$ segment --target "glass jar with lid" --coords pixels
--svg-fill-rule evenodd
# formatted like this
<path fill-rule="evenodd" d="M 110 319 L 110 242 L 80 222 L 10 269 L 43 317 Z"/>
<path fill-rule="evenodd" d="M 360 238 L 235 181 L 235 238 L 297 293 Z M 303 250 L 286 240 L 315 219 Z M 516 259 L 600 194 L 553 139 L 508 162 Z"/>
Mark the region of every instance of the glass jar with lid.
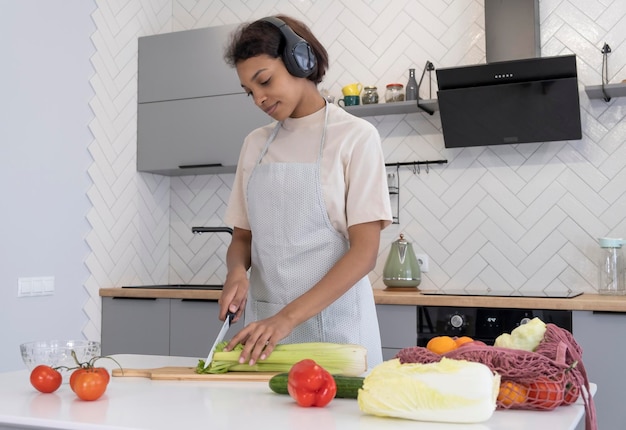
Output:
<path fill-rule="evenodd" d="M 379 97 L 376 86 L 365 86 L 362 93 L 361 100 L 363 104 L 377 104 L 379 100 Z"/>
<path fill-rule="evenodd" d="M 386 86 L 385 99 L 385 103 L 395 102 L 399 102 L 404 101 L 404 96 L 403 85 L 399 83 L 391 83 Z"/>

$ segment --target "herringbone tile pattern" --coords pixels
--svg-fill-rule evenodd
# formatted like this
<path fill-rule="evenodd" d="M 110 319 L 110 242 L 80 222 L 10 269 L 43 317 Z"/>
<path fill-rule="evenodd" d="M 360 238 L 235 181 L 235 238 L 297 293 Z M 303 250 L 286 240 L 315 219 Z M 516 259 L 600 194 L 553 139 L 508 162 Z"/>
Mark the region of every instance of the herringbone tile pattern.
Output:
<path fill-rule="evenodd" d="M 430 272 L 423 277 L 423 288 L 477 288 L 539 290 L 596 289 L 596 237 L 626 235 L 626 99 L 588 100 L 583 86 L 600 84 L 601 47 L 604 42 L 610 43 L 609 76 L 611 83 L 626 79 L 626 6 L 623 1 L 540 1 L 542 55 L 577 54 L 584 137 L 579 141 L 444 150 L 438 115 L 415 114 L 367 118 L 379 128 L 388 162 L 445 159 L 450 163 L 414 174 L 410 168 L 401 170 L 400 223 L 382 233 L 379 261 L 371 277 L 376 287 L 383 287 L 380 276 L 391 243 L 401 231 L 412 241 L 416 251 L 430 256 Z M 98 29 L 92 37 L 98 51 L 92 60 L 96 73 L 92 79 L 95 94 L 91 104 L 96 118 L 90 126 L 95 138 L 89 149 L 95 160 L 89 172 L 94 184 L 88 195 L 94 206 L 87 217 L 94 227 L 87 240 L 93 251 L 87 262 L 91 275 L 85 285 L 93 299 L 84 307 L 94 325 L 85 329 L 88 334 L 99 333 L 98 288 L 134 282 L 175 282 L 214 283 L 223 281 L 225 251 L 228 238 L 223 235 L 192 236 L 190 228 L 195 225 L 221 225 L 233 175 L 168 178 L 135 172 L 136 69 L 137 36 L 245 21 L 276 13 L 286 13 L 306 21 L 328 49 L 332 65 L 322 86 L 339 96 L 341 85 L 356 81 L 383 89 L 386 83 L 407 81 L 407 69 L 414 66 L 420 75 L 426 59 L 441 67 L 482 62 L 485 58 L 483 4 L 480 0 L 305 1 L 291 0 L 254 1 L 196 0 L 141 1 L 137 0 L 99 1 L 93 17 Z M 420 95 L 428 99 L 428 75 Z M 433 75 L 432 92 L 437 91 Z"/>
<path fill-rule="evenodd" d="M 84 308 L 90 323 L 82 330 L 89 339 L 99 339 L 100 333 L 101 309 L 98 291 L 103 287 L 166 282 L 169 262 L 169 217 L 170 179 L 159 175 L 139 174 L 136 170 L 137 54 L 137 37 L 171 30 L 172 1 L 113 1 L 99 0 L 92 17 L 98 29 L 91 37 L 97 51 L 91 59 L 95 72 L 90 81 L 95 95 L 90 102 L 95 118 L 89 125 L 95 139 L 88 148 L 94 162 L 87 171 L 93 183 L 88 192 L 92 208 L 86 216 L 92 228 L 86 239 L 91 251 L 86 263 L 91 277 L 84 283 L 90 297 Z"/>

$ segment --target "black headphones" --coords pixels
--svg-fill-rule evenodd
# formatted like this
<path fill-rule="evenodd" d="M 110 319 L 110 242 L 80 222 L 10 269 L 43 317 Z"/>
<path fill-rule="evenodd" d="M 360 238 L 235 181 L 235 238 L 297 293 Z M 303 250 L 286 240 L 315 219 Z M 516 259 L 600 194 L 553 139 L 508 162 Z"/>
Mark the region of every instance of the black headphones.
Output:
<path fill-rule="evenodd" d="M 296 77 L 305 78 L 309 76 L 316 70 L 317 64 L 316 57 L 311 48 L 308 42 L 294 32 L 285 22 L 278 18 L 270 16 L 261 19 L 260 21 L 267 22 L 273 25 L 280 30 L 286 41 L 286 45 L 282 54 L 282 58 L 285 65 L 290 74 Z"/>

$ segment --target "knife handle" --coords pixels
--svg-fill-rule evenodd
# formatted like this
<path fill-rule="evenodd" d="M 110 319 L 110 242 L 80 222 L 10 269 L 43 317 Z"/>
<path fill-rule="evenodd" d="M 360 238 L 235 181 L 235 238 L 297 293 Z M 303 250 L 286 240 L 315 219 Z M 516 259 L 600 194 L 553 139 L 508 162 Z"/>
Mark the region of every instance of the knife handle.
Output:
<path fill-rule="evenodd" d="M 233 318 L 235 317 L 235 313 L 228 311 L 226 317 L 227 321 L 228 319 L 229 327 L 232 322 Z"/>

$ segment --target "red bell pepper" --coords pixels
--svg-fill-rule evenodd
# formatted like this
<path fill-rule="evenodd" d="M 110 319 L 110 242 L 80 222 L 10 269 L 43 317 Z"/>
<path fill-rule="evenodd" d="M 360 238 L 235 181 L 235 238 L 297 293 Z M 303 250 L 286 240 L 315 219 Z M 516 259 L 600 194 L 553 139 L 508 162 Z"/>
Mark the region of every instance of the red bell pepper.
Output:
<path fill-rule="evenodd" d="M 311 359 L 304 359 L 293 365 L 288 374 L 288 391 L 290 395 L 300 406 L 307 407 L 315 406 L 320 407 L 324 407 L 335 397 L 337 389 L 335 381 L 331 374 Z"/>

